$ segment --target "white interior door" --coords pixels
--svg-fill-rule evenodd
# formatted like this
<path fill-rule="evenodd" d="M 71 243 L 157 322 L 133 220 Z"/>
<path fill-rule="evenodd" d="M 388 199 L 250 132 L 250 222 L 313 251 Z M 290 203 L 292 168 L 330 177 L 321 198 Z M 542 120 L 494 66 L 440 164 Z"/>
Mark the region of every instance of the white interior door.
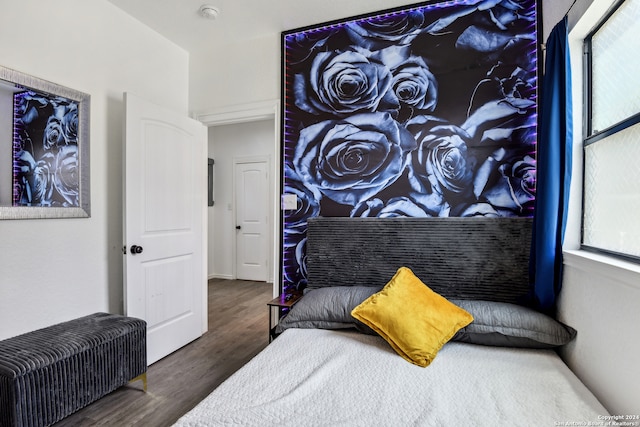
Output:
<path fill-rule="evenodd" d="M 267 281 L 268 277 L 269 242 L 269 210 L 268 206 L 269 194 L 269 183 L 268 164 L 267 160 L 248 161 L 236 160 L 235 165 L 236 232 L 236 278 L 245 280 Z"/>
<path fill-rule="evenodd" d="M 125 94 L 126 117 L 125 148 L 125 228 L 124 232 L 125 252 L 125 311 L 127 315 L 143 319 L 147 322 L 147 356 L 149 365 L 202 335 L 207 329 L 206 292 L 206 200 L 207 178 L 206 127 L 199 122 L 143 100 L 130 94 Z"/>

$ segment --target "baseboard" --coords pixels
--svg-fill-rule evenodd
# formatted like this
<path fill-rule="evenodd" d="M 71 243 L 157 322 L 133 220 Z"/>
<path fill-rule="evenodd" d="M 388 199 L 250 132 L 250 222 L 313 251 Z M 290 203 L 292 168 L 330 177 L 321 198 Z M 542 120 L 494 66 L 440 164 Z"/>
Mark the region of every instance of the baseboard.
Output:
<path fill-rule="evenodd" d="M 231 275 L 215 274 L 213 274 L 208 276 L 208 280 L 215 279 L 223 279 L 232 280 L 235 278 Z"/>

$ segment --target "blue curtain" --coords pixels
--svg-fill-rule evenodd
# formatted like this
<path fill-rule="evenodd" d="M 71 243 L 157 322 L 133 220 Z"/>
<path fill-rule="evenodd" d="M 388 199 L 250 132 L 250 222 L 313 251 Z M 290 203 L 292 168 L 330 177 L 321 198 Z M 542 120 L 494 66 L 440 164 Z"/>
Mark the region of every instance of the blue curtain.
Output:
<path fill-rule="evenodd" d="M 546 45 L 545 71 L 542 81 L 542 94 L 540 106 L 540 125 L 538 133 L 537 154 L 537 184 L 530 263 L 530 278 L 532 285 L 533 304 L 539 311 L 552 312 L 555 308 L 556 298 L 560 292 L 562 281 L 562 246 L 566 222 L 571 174 L 572 150 L 572 108 L 570 59 L 568 47 L 567 16 L 553 28 Z"/>

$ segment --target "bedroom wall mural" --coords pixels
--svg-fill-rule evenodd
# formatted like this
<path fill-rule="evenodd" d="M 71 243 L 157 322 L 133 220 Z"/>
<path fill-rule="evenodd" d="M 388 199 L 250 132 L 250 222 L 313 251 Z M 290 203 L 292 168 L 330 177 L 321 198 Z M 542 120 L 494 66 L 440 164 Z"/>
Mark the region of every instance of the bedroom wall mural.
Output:
<path fill-rule="evenodd" d="M 428 2 L 283 33 L 283 150 L 282 193 L 296 195 L 298 208 L 283 210 L 282 271 L 284 293 L 306 286 L 305 252 L 306 219 L 317 216 L 387 217 L 466 217 L 481 216 L 504 217 L 528 217 L 533 215 L 536 177 L 535 153 L 537 124 L 537 6 L 534 0 L 471 0 L 461 1 Z"/>

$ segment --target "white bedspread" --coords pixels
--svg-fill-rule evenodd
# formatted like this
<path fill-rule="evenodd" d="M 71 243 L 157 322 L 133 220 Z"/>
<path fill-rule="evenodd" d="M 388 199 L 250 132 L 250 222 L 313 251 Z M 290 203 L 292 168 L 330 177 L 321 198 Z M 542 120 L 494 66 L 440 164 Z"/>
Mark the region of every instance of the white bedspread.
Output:
<path fill-rule="evenodd" d="M 176 426 L 391 426 L 548 426 L 599 423 L 598 417 L 608 413 L 552 350 L 511 349 L 454 342 L 447 343 L 430 366 L 423 368 L 410 364 L 395 353 L 388 344 L 379 337 L 350 332 L 298 329 L 288 329 L 256 357 L 222 384 L 192 410 L 177 422 Z"/>

